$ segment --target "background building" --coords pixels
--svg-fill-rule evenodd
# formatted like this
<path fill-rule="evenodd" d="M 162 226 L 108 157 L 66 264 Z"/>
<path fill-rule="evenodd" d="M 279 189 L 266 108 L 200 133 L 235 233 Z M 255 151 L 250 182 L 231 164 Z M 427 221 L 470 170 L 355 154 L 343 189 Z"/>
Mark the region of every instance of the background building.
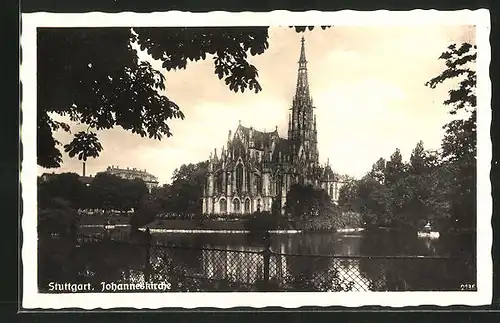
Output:
<path fill-rule="evenodd" d="M 127 167 L 126 169 L 116 166 L 112 165 L 107 167 L 107 169 L 103 172 L 113 175 L 117 176 L 121 178 L 130 180 L 137 179 L 142 179 L 145 183 L 150 193 L 153 187 L 157 187 L 159 182 L 157 177 L 149 173 L 145 170 L 140 170 L 135 168 L 131 168 Z"/>
<path fill-rule="evenodd" d="M 319 154 L 317 146 L 317 130 L 313 102 L 309 89 L 304 40 L 302 37 L 296 91 L 293 100 L 291 111 L 289 115 L 288 138 L 281 138 L 278 133 L 277 128 L 271 132 L 262 132 L 239 124 L 234 134 L 229 131 L 226 149 L 223 145 L 219 156 L 216 150 L 210 155 L 203 200 L 203 214 L 247 214 L 257 211 L 263 211 L 284 210 L 287 192 L 292 184 L 297 183 L 325 189 L 334 202 L 338 199 L 338 191 L 342 183 L 328 164 L 322 167 L 319 163 Z"/>
<path fill-rule="evenodd" d="M 150 193 L 151 193 L 152 188 L 157 187 L 159 182 L 157 177 L 149 173 L 145 170 L 141 170 L 134 168 L 128 168 L 124 169 L 111 165 L 113 166 L 108 166 L 106 170 L 98 173 L 106 173 L 114 175 L 124 179 L 132 180 L 137 179 L 142 179 L 145 183 Z M 45 182 L 60 175 L 61 174 L 53 172 L 51 173 L 43 173 L 40 177 L 40 182 Z M 79 176 L 80 181 L 87 186 L 91 184 L 94 178 L 91 174 L 90 176 Z"/>

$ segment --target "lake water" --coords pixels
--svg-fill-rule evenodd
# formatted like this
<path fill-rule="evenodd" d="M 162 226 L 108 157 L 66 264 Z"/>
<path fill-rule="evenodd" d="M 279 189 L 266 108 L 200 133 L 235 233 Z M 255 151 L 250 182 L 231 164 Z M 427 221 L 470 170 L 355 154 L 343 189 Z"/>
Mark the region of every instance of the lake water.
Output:
<path fill-rule="evenodd" d="M 464 285 L 475 286 L 475 235 L 444 234 L 438 239 L 422 239 L 413 234 L 383 231 L 355 233 L 318 233 L 272 234 L 269 243 L 271 253 L 267 255 L 262 253 L 268 243 L 259 237 L 246 234 L 186 234 L 164 233 L 152 234 L 152 247 L 137 244 L 105 242 L 83 243 L 78 247 L 67 252 L 66 257 L 62 251 L 58 257 L 47 243 L 41 251 L 39 285 L 41 291 L 45 291 L 48 281 L 68 281 L 91 282 L 97 286 L 102 282 L 168 282 L 174 291 L 244 291 L 267 290 L 292 291 L 348 291 L 445 290 L 460 291 Z M 114 231 L 112 235 L 123 236 L 124 229 Z M 87 229 L 87 233 L 96 233 L 100 228 Z M 142 233 L 131 240 L 140 241 Z"/>

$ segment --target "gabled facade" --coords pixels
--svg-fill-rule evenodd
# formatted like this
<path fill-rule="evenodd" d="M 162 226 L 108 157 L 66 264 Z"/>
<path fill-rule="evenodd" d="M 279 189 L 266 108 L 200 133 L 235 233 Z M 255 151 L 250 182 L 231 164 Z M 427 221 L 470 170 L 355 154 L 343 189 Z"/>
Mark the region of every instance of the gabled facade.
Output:
<path fill-rule="evenodd" d="M 150 193 L 153 188 L 157 187 L 159 182 L 157 177 L 149 173 L 145 170 L 135 169 L 137 168 L 131 168 L 127 167 L 126 169 L 117 167 L 112 165 L 113 166 L 108 166 L 104 173 L 106 173 L 117 176 L 123 179 L 131 180 L 138 179 L 142 179 Z"/>

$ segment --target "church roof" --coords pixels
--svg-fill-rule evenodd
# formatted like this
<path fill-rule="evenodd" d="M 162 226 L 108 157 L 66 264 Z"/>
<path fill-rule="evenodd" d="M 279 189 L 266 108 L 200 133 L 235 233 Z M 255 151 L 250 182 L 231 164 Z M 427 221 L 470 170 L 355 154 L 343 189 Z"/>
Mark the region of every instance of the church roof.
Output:
<path fill-rule="evenodd" d="M 234 157 L 236 160 L 239 156 L 240 157 L 243 159 L 247 158 L 246 157 L 246 149 L 242 141 L 235 138 L 233 139 L 233 143 L 232 148 L 234 152 Z"/>
<path fill-rule="evenodd" d="M 273 154 L 273 161 L 275 162 L 279 162 L 280 152 L 283 159 L 285 156 L 289 156 L 290 154 L 291 141 L 287 139 L 281 138 L 279 138 L 276 143 L 276 145 Z M 285 162 L 288 160 L 281 160 Z"/>
<path fill-rule="evenodd" d="M 248 143 L 250 140 L 250 132 L 253 131 L 252 138 L 256 148 L 265 147 L 270 147 L 272 142 L 273 138 L 279 138 L 278 130 L 270 131 L 272 132 L 267 132 L 256 130 L 252 128 L 243 126 L 240 124 L 237 128 L 236 133 L 240 132 Z"/>

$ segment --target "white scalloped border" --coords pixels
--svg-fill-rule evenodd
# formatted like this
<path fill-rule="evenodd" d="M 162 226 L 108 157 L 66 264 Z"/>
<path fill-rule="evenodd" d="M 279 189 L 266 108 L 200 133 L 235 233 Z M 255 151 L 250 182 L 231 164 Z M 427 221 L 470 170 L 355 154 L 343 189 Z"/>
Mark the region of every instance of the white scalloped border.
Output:
<path fill-rule="evenodd" d="M 492 208 L 490 173 L 492 153 L 490 134 L 491 112 L 491 84 L 489 76 L 490 50 L 489 38 L 490 30 L 490 15 L 487 9 L 453 11 L 417 10 L 402 12 L 393 12 L 385 10 L 366 12 L 347 10 L 336 12 L 309 11 L 305 12 L 274 11 L 266 13 L 243 12 L 239 13 L 220 12 L 196 13 L 173 11 L 162 13 L 140 13 L 126 12 L 113 14 L 97 12 L 78 14 L 38 13 L 22 14 L 21 44 L 22 52 L 22 63 L 20 69 L 20 78 L 22 85 L 22 116 L 21 137 L 23 148 L 22 170 L 20 177 L 22 188 L 23 215 L 22 222 L 23 239 L 22 252 L 22 307 L 26 309 L 62 309 L 66 308 L 99 309 L 125 308 L 150 309 L 175 307 L 188 309 L 202 307 L 220 308 L 247 307 L 261 308 L 269 306 L 296 308 L 303 306 L 338 306 L 355 307 L 367 305 L 376 305 L 394 307 L 428 305 L 448 306 L 453 305 L 486 305 L 492 302 L 492 261 L 491 256 L 492 234 L 491 222 Z M 36 27 L 72 27 L 193 26 L 272 26 L 367 25 L 427 25 L 431 24 L 459 25 L 476 25 L 478 52 L 477 62 L 478 98 L 477 197 L 478 201 L 477 254 L 478 271 L 477 292 L 402 292 L 302 293 L 280 292 L 258 293 L 200 293 L 70 294 L 58 295 L 37 293 L 36 182 L 37 176 L 36 145 Z"/>

